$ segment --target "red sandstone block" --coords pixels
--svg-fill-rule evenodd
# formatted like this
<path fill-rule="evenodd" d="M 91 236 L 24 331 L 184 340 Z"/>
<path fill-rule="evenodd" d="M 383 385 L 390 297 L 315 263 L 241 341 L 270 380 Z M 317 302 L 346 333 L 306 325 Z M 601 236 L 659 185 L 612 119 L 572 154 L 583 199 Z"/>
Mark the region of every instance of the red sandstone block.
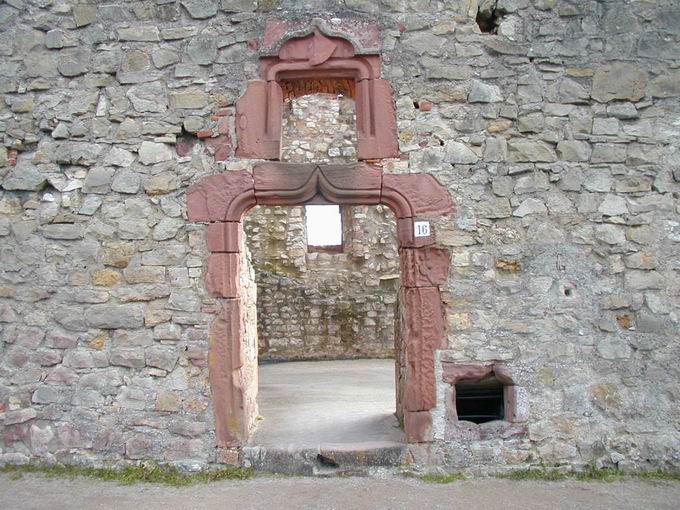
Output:
<path fill-rule="evenodd" d="M 426 287 L 437 286 L 445 284 L 448 277 L 449 261 L 449 251 L 444 249 L 430 247 L 417 249 L 409 248 L 404 248 L 400 249 L 400 256 L 402 284 L 405 287 Z"/>
<path fill-rule="evenodd" d="M 191 221 L 240 221 L 242 214 L 255 204 L 255 196 L 252 175 L 246 171 L 232 171 L 207 177 L 190 186 L 187 192 L 187 213 Z"/>
<path fill-rule="evenodd" d="M 482 365 L 459 364 L 448 362 L 442 362 L 442 377 L 443 381 L 454 385 L 463 380 L 479 380 L 493 373 L 493 364 Z"/>
<path fill-rule="evenodd" d="M 225 116 L 221 116 L 223 117 L 219 117 L 217 121 L 217 125 L 218 133 L 224 135 L 229 134 L 230 130 L 229 118 Z"/>
<path fill-rule="evenodd" d="M 206 287 L 210 294 L 216 297 L 227 298 L 234 298 L 239 297 L 240 293 L 239 285 L 240 269 L 239 253 L 212 253 L 208 259 L 208 269 L 205 279 Z"/>
<path fill-rule="evenodd" d="M 256 193 L 260 192 L 277 191 L 288 191 L 297 190 L 303 187 L 312 180 L 313 175 L 317 169 L 317 164 L 275 163 L 266 163 L 256 165 L 253 170 L 254 186 Z"/>
<path fill-rule="evenodd" d="M 240 251 L 242 231 L 240 222 L 217 222 L 208 225 L 207 236 L 207 246 L 209 251 L 215 253 L 236 253 Z"/>
<path fill-rule="evenodd" d="M 404 418 L 404 422 L 405 438 L 408 443 L 420 443 L 433 441 L 432 417 L 430 411 L 422 411 L 418 412 L 406 412 Z"/>
<path fill-rule="evenodd" d="M 455 210 L 453 202 L 447 189 L 437 181 L 435 177 L 429 174 L 419 173 L 411 174 L 383 174 L 383 196 L 393 201 L 398 202 L 396 195 L 400 195 L 410 206 L 413 217 L 419 216 L 424 217 L 443 216 L 453 214 Z M 397 217 L 405 217 L 409 216 L 404 211 Z"/>
<path fill-rule="evenodd" d="M 402 288 L 400 298 L 402 308 L 404 328 L 402 334 L 402 339 L 406 355 L 407 377 L 407 384 L 405 389 L 404 406 L 407 411 L 420 411 L 432 409 L 436 406 L 435 351 L 444 348 L 446 343 L 446 333 L 443 309 L 439 290 L 433 286 L 423 288 Z"/>
<path fill-rule="evenodd" d="M 228 159 L 231 153 L 231 145 L 230 136 L 222 134 L 216 137 L 205 139 L 205 145 L 209 154 L 212 154 L 216 161 L 223 161 Z"/>
<path fill-rule="evenodd" d="M 243 333 L 241 317 L 242 312 L 240 299 L 231 299 L 221 303 L 218 313 L 210 328 L 208 363 L 210 384 L 216 425 L 216 437 L 218 445 L 225 447 L 238 446 L 247 440 L 247 421 L 243 407 L 244 397 L 238 374 L 241 345 L 243 341 Z"/>
<path fill-rule="evenodd" d="M 189 154 L 196 143 L 196 139 L 192 138 L 183 138 L 179 139 L 175 145 L 175 150 L 179 157 L 184 157 Z"/>
<path fill-rule="evenodd" d="M 427 101 L 420 101 L 419 105 L 419 109 L 422 111 L 431 111 L 433 106 L 433 105 L 431 102 Z"/>
<path fill-rule="evenodd" d="M 414 230 L 414 221 L 420 221 L 413 218 L 401 218 L 397 220 L 397 237 L 400 248 L 420 248 L 432 245 L 436 243 L 436 237 L 434 225 L 430 224 L 430 235 L 422 237 L 415 237 Z"/>
<path fill-rule="evenodd" d="M 340 190 L 349 190 L 355 192 L 362 190 L 380 191 L 382 184 L 382 171 L 380 168 L 363 163 L 357 163 L 355 164 L 333 165 L 319 165 L 320 170 L 325 179 L 334 187 Z"/>

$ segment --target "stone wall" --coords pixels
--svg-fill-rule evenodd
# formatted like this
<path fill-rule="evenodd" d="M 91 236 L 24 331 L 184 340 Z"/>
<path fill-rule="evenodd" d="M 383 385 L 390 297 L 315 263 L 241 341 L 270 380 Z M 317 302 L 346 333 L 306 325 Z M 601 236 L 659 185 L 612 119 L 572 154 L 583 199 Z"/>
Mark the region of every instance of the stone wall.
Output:
<path fill-rule="evenodd" d="M 452 250 L 452 270 L 444 294 L 449 331 L 449 348 L 438 352 L 439 374 L 449 365 L 503 363 L 517 385 L 520 425 L 470 425 L 451 418 L 450 385 L 439 378 L 434 445 L 412 449 L 417 461 L 487 472 L 532 465 L 617 465 L 623 469 L 680 466 L 678 314 L 680 310 L 680 156 L 678 152 L 680 11 L 674 1 L 464 0 L 300 1 L 204 0 L 76 3 L 29 0 L 0 4 L 1 41 L 0 178 L 0 463 L 54 460 L 96 464 L 152 459 L 191 465 L 236 461 L 232 452 L 216 449 L 206 367 L 207 330 L 216 302 L 204 291 L 205 226 L 186 223 L 184 192 L 189 183 L 221 171 L 249 169 L 252 163 L 233 157 L 233 106 L 249 80 L 258 78 L 258 41 L 269 18 L 311 19 L 314 12 L 376 20 L 381 27 L 383 74 L 395 90 L 402 161 L 382 161 L 385 172 L 429 172 L 449 188 L 458 206 L 457 217 L 435 224 L 439 242 Z M 483 33 L 476 21 L 479 3 L 488 14 Z"/>
<path fill-rule="evenodd" d="M 382 206 L 342 206 L 344 246 L 337 252 L 309 251 L 307 238 L 305 207 L 274 207 L 258 206 L 246 215 L 244 226 L 255 269 L 258 289 L 258 331 L 261 360 L 320 359 L 370 357 L 388 357 L 394 355 L 394 328 L 395 306 L 399 280 L 399 264 L 396 240 L 396 224 L 393 214 Z M 298 87 L 312 92 L 326 83 L 300 81 L 290 83 L 288 88 L 292 93 L 284 103 L 282 147 L 281 161 L 297 163 L 343 163 L 356 161 L 356 117 L 354 100 L 348 95 L 321 93 L 294 95 Z M 344 83 L 330 82 L 326 87 L 345 87 Z"/>
<path fill-rule="evenodd" d="M 264 207 L 248 214 L 246 228 L 256 270 L 258 291 L 258 333 L 261 359 L 293 359 L 389 357 L 394 355 L 394 329 L 395 307 L 399 285 L 399 259 L 396 251 L 395 222 L 392 214 L 382 206 L 354 206 L 344 210 L 345 224 L 352 229 L 346 233 L 344 250 L 340 252 L 308 252 L 305 234 L 304 208 Z"/>

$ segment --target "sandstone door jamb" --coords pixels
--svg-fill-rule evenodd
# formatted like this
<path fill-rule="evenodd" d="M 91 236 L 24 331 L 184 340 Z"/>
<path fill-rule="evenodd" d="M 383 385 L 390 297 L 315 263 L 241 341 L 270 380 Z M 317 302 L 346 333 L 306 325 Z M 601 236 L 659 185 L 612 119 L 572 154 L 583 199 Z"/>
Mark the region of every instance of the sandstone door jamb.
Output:
<path fill-rule="evenodd" d="M 249 438 L 254 410 L 247 403 L 257 390 L 247 376 L 255 367 L 247 367 L 242 347 L 244 329 L 239 284 L 239 265 L 243 215 L 255 205 L 301 205 L 319 195 L 331 203 L 343 205 L 387 205 L 397 217 L 397 232 L 401 263 L 400 316 L 398 336 L 402 351 L 403 373 L 397 393 L 397 412 L 403 420 L 407 443 L 432 441 L 432 409 L 436 406 L 435 351 L 447 346 L 444 313 L 439 288 L 448 279 L 449 251 L 435 246 L 436 239 L 434 230 L 426 237 L 414 237 L 414 222 L 453 215 L 454 207 L 448 191 L 430 174 L 383 174 L 382 169 L 362 163 L 351 165 L 331 165 L 266 163 L 255 166 L 252 175 L 245 171 L 234 171 L 206 177 L 190 187 L 187 196 L 188 215 L 191 221 L 208 222 L 207 239 L 209 254 L 205 281 L 208 291 L 220 300 L 216 317 L 211 326 L 208 353 L 209 373 L 218 445 L 228 447 L 243 445 Z"/>

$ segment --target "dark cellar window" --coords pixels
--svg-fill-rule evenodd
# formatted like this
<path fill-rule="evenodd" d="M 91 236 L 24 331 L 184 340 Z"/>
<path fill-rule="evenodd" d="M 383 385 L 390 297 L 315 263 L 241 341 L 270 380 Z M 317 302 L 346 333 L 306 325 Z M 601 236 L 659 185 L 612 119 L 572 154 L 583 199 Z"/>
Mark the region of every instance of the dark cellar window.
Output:
<path fill-rule="evenodd" d="M 455 387 L 456 391 L 456 407 L 458 420 L 470 421 L 478 424 L 496 420 L 501 420 L 505 419 L 504 386 L 493 376 L 480 380 L 463 380 L 457 383 Z"/>

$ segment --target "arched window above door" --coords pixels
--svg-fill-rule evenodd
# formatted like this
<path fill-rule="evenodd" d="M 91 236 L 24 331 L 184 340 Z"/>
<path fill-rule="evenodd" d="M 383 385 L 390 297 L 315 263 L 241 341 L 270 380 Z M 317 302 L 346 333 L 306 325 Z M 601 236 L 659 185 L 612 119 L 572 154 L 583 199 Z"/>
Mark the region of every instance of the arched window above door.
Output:
<path fill-rule="evenodd" d="M 279 160 L 281 153 L 281 132 L 284 95 L 282 87 L 294 81 L 343 80 L 352 82 L 351 90 L 356 101 L 357 133 L 357 155 L 359 160 L 390 158 L 399 156 L 395 107 L 389 82 L 380 78 L 380 61 L 379 50 L 375 48 L 357 48 L 349 35 L 345 38 L 329 29 L 323 21 L 315 19 L 308 28 L 289 31 L 282 27 L 278 45 L 269 38 L 267 49 L 260 57 L 262 80 L 252 81 L 236 106 L 237 120 L 236 125 L 238 145 L 236 153 L 238 157 Z"/>

